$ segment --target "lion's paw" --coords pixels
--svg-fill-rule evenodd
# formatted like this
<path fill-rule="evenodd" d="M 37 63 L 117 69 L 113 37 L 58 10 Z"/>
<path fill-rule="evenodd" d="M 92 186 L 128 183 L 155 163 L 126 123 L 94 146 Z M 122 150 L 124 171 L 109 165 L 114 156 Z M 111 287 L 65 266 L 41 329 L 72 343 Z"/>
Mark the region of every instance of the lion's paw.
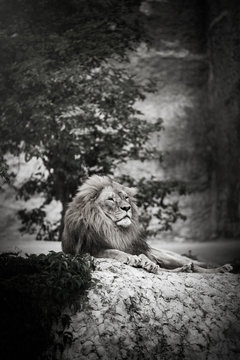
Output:
<path fill-rule="evenodd" d="M 149 259 L 148 257 L 143 254 L 142 254 L 138 256 L 141 260 L 141 264 L 140 266 L 149 272 L 157 274 L 156 273 L 159 271 L 160 267 Z"/>
<path fill-rule="evenodd" d="M 189 264 L 183 266 L 177 269 L 179 273 L 180 272 L 185 272 L 190 273 L 194 272 L 194 265 L 193 263 L 189 263 Z"/>
<path fill-rule="evenodd" d="M 140 267 L 148 271 L 148 272 L 157 273 L 159 269 L 159 266 L 152 262 L 148 257 L 143 254 L 142 254 L 138 256 L 136 255 L 132 255 L 127 257 L 126 264 L 135 267 Z"/>
<path fill-rule="evenodd" d="M 140 260 L 139 256 L 135 255 L 131 255 L 129 256 L 128 256 L 125 262 L 127 265 L 135 267 L 139 267 L 141 262 L 141 258 Z"/>
<path fill-rule="evenodd" d="M 233 269 L 233 268 L 230 264 L 226 264 L 218 268 L 218 271 L 221 273 L 231 272 Z"/>

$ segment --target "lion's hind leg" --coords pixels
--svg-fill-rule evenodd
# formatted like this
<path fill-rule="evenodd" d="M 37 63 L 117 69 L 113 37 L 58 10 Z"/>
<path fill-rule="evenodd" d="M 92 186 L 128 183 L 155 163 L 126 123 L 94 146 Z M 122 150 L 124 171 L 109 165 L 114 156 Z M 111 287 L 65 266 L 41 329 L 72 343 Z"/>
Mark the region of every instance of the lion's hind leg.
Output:
<path fill-rule="evenodd" d="M 226 264 L 222 266 L 214 268 L 203 268 L 195 264 L 193 264 L 193 272 L 200 273 L 227 273 L 232 271 L 233 269 L 233 268 L 230 264 Z"/>
<path fill-rule="evenodd" d="M 199 262 L 186 257 L 170 251 L 164 250 L 159 250 L 152 248 L 151 247 L 147 255 L 152 261 L 159 265 L 162 269 L 175 270 L 182 268 L 182 269 L 189 268 L 191 263 L 193 263 L 197 265 L 202 267 L 204 265 Z"/>
<path fill-rule="evenodd" d="M 231 272 L 233 268 L 232 267 L 230 264 L 226 264 L 222 266 L 214 268 L 204 268 L 195 264 L 195 263 L 192 262 L 187 265 L 171 270 L 167 270 L 167 271 L 174 272 L 181 272 L 204 273 L 224 273 Z"/>
<path fill-rule="evenodd" d="M 174 269 L 168 269 L 160 268 L 160 271 L 168 272 L 181 273 L 179 272 L 194 273 L 227 273 L 232 271 L 234 269 L 233 268 L 230 264 L 226 264 L 222 266 L 214 268 L 204 268 L 199 266 L 192 262 L 190 263 L 185 265 Z"/>
<path fill-rule="evenodd" d="M 224 266 L 210 268 L 205 264 L 195 260 L 192 260 L 184 256 L 175 253 L 170 251 L 158 250 L 151 248 L 150 249 L 148 256 L 151 260 L 160 266 L 161 271 L 178 272 L 183 272 L 206 273 L 222 273 L 231 272 L 233 268 L 230 264 L 222 265 Z"/>

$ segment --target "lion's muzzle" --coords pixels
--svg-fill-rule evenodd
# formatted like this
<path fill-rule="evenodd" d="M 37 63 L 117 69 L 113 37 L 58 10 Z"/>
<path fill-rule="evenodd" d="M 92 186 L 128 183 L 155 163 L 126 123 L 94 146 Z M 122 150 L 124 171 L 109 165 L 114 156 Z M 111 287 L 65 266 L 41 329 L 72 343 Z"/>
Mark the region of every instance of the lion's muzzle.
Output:
<path fill-rule="evenodd" d="M 127 214 L 125 216 L 116 222 L 118 226 L 126 227 L 130 226 L 132 222 L 131 220 L 131 216 Z"/>

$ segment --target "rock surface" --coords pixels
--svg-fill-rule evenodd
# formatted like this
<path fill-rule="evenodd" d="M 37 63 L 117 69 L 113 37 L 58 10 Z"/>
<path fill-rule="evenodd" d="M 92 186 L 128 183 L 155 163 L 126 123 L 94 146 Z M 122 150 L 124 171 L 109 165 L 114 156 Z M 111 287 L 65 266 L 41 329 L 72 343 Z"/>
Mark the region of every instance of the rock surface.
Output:
<path fill-rule="evenodd" d="M 86 359 L 107 359 L 111 360 L 129 359 L 154 360 L 167 359 L 171 360 L 178 359 L 236 360 L 240 358 L 240 288 L 239 275 L 229 274 L 210 275 L 182 273 L 178 274 L 163 272 L 158 275 L 151 274 L 142 269 L 134 268 L 109 259 L 96 260 L 96 268 L 93 274 L 94 286 L 89 290 L 88 300 L 83 310 L 73 315 L 71 325 L 65 331 L 67 338 L 71 333 L 72 341 L 65 348 L 60 358 L 65 360 Z"/>

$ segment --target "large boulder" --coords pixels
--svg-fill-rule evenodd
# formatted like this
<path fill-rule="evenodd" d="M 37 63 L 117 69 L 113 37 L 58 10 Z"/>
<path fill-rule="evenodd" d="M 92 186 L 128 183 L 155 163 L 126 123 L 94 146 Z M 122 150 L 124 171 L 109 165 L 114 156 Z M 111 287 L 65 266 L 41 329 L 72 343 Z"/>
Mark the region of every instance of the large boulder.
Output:
<path fill-rule="evenodd" d="M 151 274 L 142 269 L 134 268 L 109 259 L 96 260 L 96 268 L 93 274 L 93 287 L 89 290 L 87 301 L 80 311 L 71 317 L 71 323 L 69 328 L 65 329 L 65 337 L 73 339 L 67 343 L 63 352 L 59 357 L 64 360 L 87 359 L 107 359 L 111 360 L 134 359 L 148 360 L 159 359 L 184 359 L 233 360 L 240 359 L 240 303 L 239 299 L 240 291 L 239 275 L 231 274 L 211 274 L 175 273 L 163 272 L 158 275 Z"/>

